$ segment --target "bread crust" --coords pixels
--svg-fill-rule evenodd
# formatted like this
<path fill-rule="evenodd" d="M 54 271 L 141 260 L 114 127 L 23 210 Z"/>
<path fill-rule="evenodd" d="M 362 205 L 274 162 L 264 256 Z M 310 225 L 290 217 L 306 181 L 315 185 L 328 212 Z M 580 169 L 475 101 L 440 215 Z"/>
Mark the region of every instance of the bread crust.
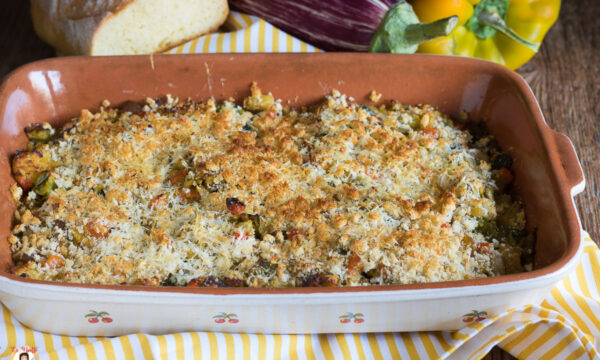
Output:
<path fill-rule="evenodd" d="M 97 32 L 109 18 L 116 15 L 136 0 L 31 0 L 31 12 L 34 28 L 39 37 L 65 55 L 92 55 L 94 37 Z M 160 48 L 155 49 L 155 52 L 161 52 L 204 34 L 199 33 L 182 40 L 169 42 Z M 225 9 L 219 21 L 205 33 L 214 31 L 225 21 L 228 11 L 226 0 L 218 0 L 225 3 Z"/>

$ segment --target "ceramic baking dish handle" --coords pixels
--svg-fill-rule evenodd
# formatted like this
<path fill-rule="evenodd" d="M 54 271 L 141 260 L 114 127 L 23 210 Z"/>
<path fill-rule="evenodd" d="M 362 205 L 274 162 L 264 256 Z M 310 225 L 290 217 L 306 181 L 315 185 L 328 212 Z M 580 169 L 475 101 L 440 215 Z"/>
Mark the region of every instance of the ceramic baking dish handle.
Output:
<path fill-rule="evenodd" d="M 573 195 L 577 194 L 583 191 L 585 184 L 585 180 L 583 171 L 573 145 L 570 139 L 566 135 L 553 131 L 553 135 L 557 148 L 561 163 L 567 183 Z"/>

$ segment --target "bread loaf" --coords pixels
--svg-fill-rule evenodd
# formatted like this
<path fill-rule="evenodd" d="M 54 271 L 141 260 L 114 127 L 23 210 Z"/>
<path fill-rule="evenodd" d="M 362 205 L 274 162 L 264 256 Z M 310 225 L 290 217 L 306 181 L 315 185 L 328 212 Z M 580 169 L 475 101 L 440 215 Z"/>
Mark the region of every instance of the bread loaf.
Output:
<path fill-rule="evenodd" d="M 144 54 L 160 52 L 206 33 L 214 31 L 225 21 L 228 11 L 227 0 L 31 0 L 31 9 L 34 27 L 38 35 L 45 41 L 66 55 L 99 55 Z"/>

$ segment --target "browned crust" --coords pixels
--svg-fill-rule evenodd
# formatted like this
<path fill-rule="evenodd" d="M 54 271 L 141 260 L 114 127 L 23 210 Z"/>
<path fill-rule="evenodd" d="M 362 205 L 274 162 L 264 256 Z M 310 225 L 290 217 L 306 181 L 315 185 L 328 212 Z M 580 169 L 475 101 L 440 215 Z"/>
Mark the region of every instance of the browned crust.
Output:
<path fill-rule="evenodd" d="M 56 3 L 57 11 L 57 19 L 80 20 L 85 18 L 98 16 L 103 17 L 109 13 L 118 13 L 129 4 L 133 2 L 133 0 L 60 0 Z"/>
<path fill-rule="evenodd" d="M 60 19 L 52 17 L 50 11 L 50 5 L 46 2 L 39 0 L 31 0 L 31 14 L 35 31 L 40 38 L 66 55 L 88 55 L 94 32 L 104 20 L 105 16 L 98 15 L 82 19 L 73 20 L 68 18 Z M 67 29 L 70 27 L 76 27 L 80 30 L 74 34 Z"/>

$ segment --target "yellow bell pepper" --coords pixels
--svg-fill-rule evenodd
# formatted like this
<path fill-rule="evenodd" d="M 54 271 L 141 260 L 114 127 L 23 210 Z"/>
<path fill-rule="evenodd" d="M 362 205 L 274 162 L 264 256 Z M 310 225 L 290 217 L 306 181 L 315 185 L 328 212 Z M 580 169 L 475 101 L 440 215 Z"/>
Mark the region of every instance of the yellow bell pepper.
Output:
<path fill-rule="evenodd" d="M 448 54 L 476 57 L 493 61 L 504 65 L 511 69 L 516 69 L 533 57 L 547 32 L 557 19 L 560 7 L 560 0 L 408 0 L 420 21 L 428 23 L 454 15 L 458 16 L 458 24 L 448 36 L 439 37 L 419 45 L 417 53 Z"/>

